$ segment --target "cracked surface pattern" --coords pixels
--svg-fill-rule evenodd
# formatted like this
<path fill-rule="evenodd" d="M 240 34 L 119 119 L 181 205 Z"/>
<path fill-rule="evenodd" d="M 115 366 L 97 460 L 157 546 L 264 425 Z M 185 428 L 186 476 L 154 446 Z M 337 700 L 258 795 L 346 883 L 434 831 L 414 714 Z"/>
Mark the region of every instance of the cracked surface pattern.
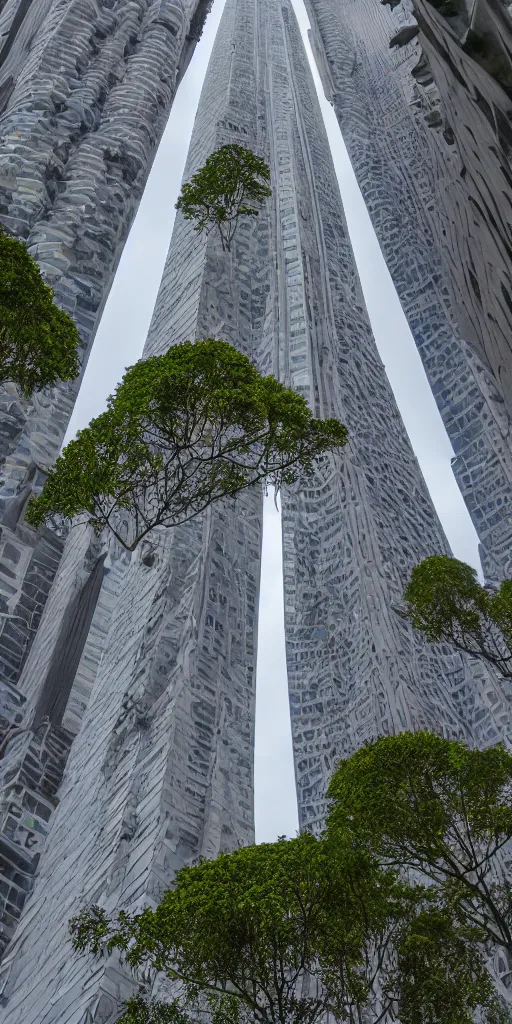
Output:
<path fill-rule="evenodd" d="M 454 295 L 463 308 L 472 303 L 466 284 L 470 268 L 463 236 L 465 229 L 470 237 L 470 203 L 461 199 L 463 161 L 445 120 L 439 112 L 440 98 L 416 36 L 402 47 L 390 49 L 390 40 L 413 23 L 407 0 L 391 9 L 375 0 L 343 0 L 337 5 L 328 0 L 305 0 L 312 27 L 311 42 L 327 98 L 332 103 L 370 216 L 455 453 L 454 472 L 481 542 L 481 557 L 487 577 L 496 581 L 512 574 L 512 486 L 511 423 L 500 388 L 484 362 L 462 338 L 466 326 L 454 302 Z M 485 287 L 491 302 L 494 283 L 490 274 Z M 479 233 L 479 245 L 485 244 L 486 234 Z M 457 233 L 453 222 L 459 218 Z"/>
<path fill-rule="evenodd" d="M 55 292 L 57 303 L 72 315 L 81 334 L 84 368 L 96 329 L 172 103 L 178 81 L 189 60 L 208 9 L 208 0 L 5 0 L 0 9 L 0 221 L 26 244 Z M 43 486 L 44 472 L 58 454 L 78 390 L 79 380 L 34 395 L 31 401 L 21 400 L 13 384 L 0 387 L 0 515 L 13 500 Z M 48 573 L 56 572 L 55 543 L 23 525 L 21 513 L 16 538 L 3 526 L 0 541 L 0 611 L 17 614 L 16 621 L 0 620 L 0 666 L 9 681 L 16 683 L 46 600 Z M 26 575 L 28 563 L 42 562 L 41 583 Z"/>
<path fill-rule="evenodd" d="M 495 679 L 457 654 L 425 645 L 393 611 L 410 566 L 446 544 L 371 335 L 312 78 L 291 6 L 286 0 L 227 0 L 203 89 L 185 174 L 187 179 L 220 144 L 241 141 L 269 161 L 274 195 L 257 216 L 240 225 L 230 253 L 223 253 L 217 236 L 199 236 L 178 214 L 145 351 L 156 355 L 181 340 L 216 335 L 236 343 L 264 369 L 300 389 L 318 415 L 338 415 L 351 429 L 351 446 L 342 458 L 324 458 L 314 477 L 283 494 L 286 639 L 293 735 L 301 824 L 320 825 L 324 813 L 326 784 L 338 758 L 377 733 L 427 725 L 483 745 L 510 734 L 510 704 Z M 253 841 L 252 768 L 256 632 L 261 540 L 261 491 L 255 487 L 236 500 L 212 507 L 202 519 L 173 531 L 156 531 L 129 561 L 113 544 L 104 563 L 105 576 L 62 726 L 76 733 L 35 888 L 2 967 L 3 1024 L 112 1024 L 132 983 L 113 958 L 100 964 L 71 955 L 66 921 L 86 900 L 133 910 L 156 900 L 181 864 Z M 87 530 L 72 530 L 20 684 L 30 703 L 35 703 L 70 601 L 101 553 Z"/>

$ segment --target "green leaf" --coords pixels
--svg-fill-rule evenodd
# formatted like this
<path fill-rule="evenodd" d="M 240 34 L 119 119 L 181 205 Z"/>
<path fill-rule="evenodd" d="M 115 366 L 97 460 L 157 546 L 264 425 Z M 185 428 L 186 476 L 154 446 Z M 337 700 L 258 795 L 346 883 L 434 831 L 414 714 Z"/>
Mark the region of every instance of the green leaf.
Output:
<path fill-rule="evenodd" d="M 481 750 L 472 750 L 462 743 L 427 732 L 407 733 L 382 738 L 366 745 L 338 766 L 328 791 L 332 802 L 326 831 L 333 841 L 342 841 L 347 836 L 382 865 L 417 872 L 428 879 L 451 905 L 466 916 L 466 921 L 481 928 L 490 942 L 512 953 L 510 885 L 501 865 L 500 852 L 512 838 L 512 754 L 500 745 Z"/>
<path fill-rule="evenodd" d="M 405 592 L 406 613 L 415 628 L 424 633 L 430 642 L 448 641 L 458 648 L 489 662 L 504 676 L 512 678 L 512 581 L 504 581 L 498 591 L 478 584 L 476 571 L 468 565 L 446 555 L 428 557 L 412 570 L 411 577 Z"/>
<path fill-rule="evenodd" d="M 278 487 L 312 472 L 318 455 L 342 448 L 348 438 L 346 428 L 335 420 L 315 421 L 304 398 L 270 377 L 263 377 L 245 356 L 224 341 L 210 340 L 173 346 L 166 355 L 142 361 L 128 370 L 103 414 L 91 422 L 65 449 L 48 476 L 42 495 L 30 500 L 25 519 L 36 527 L 58 514 L 70 520 L 81 515 L 97 532 L 108 526 L 130 551 L 156 526 L 174 527 L 198 515 L 213 502 L 235 494 L 263 479 Z M 129 536 L 122 529 L 122 512 L 128 512 Z"/>
<path fill-rule="evenodd" d="M 184 184 L 176 205 L 177 210 L 181 210 L 185 219 L 195 221 L 195 230 L 208 232 L 213 228 L 219 231 L 223 249 L 229 250 L 240 217 L 257 215 L 259 206 L 272 192 L 269 185 L 270 173 L 268 166 L 263 159 L 255 155 L 251 150 L 235 144 L 227 144 L 209 156 L 204 166 L 192 176 L 191 181 Z"/>
<path fill-rule="evenodd" d="M 80 340 L 77 329 L 71 318 L 54 303 L 52 289 L 43 281 L 39 268 L 23 244 L 0 229 L 0 382 L 13 381 L 27 398 L 34 391 L 53 385 L 59 380 L 73 380 L 79 373 L 78 351 Z"/>
<path fill-rule="evenodd" d="M 475 934 L 456 918 L 447 907 L 433 901 L 430 906 L 421 909 L 401 934 L 397 946 L 397 966 L 393 984 L 400 993 L 399 1016 L 401 1024 L 472 1024 L 479 1010 L 478 1020 L 492 1023 L 511 1019 L 498 997 L 484 959 L 481 934 Z"/>
<path fill-rule="evenodd" d="M 144 988 L 128 1005 L 122 1024 L 187 1024 L 200 1019 L 208 1024 L 317 1024 L 328 1018 L 349 1024 L 359 1020 L 379 1020 L 385 1011 L 407 1024 L 469 1024 L 476 1010 L 490 1024 L 511 1020 L 496 998 L 481 955 L 482 931 L 467 925 L 457 908 L 426 886 L 408 884 L 395 872 L 380 866 L 373 854 L 346 836 L 317 838 L 305 833 L 295 839 L 245 848 L 178 871 L 174 884 L 155 909 L 132 915 L 120 914 L 105 925 L 105 916 L 95 908 L 83 912 L 71 925 L 76 950 L 117 949 L 136 973 L 151 970 L 155 979 L 169 979 L 169 999 L 157 1003 Z"/>

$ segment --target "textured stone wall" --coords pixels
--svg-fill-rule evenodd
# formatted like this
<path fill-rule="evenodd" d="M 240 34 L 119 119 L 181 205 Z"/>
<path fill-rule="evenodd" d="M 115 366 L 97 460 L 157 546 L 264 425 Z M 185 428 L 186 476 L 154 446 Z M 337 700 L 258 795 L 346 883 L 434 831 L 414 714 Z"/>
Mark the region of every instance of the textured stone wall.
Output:
<path fill-rule="evenodd" d="M 325 807 L 325 787 L 338 759 L 374 736 L 407 728 L 429 727 L 483 746 L 509 734 L 511 708 L 499 682 L 449 650 L 425 645 L 393 611 L 411 567 L 432 551 L 448 548 L 407 437 L 369 327 L 320 114 L 296 23 L 290 18 L 286 51 L 295 55 L 289 66 L 297 127 L 286 165 L 277 129 L 275 160 L 293 176 L 297 197 L 291 231 L 298 259 L 297 276 L 291 283 L 294 308 L 299 301 L 304 311 L 304 368 L 310 400 L 319 415 L 337 415 L 348 425 L 352 443 L 340 466 L 326 458 L 314 479 L 283 499 L 285 607 L 289 686 L 301 826 L 322 824 Z M 283 331 L 289 339 L 289 359 L 294 357 L 291 323 Z M 279 124 L 277 98 L 273 117 Z"/>
<path fill-rule="evenodd" d="M 222 512 L 193 529 L 166 534 L 152 551 L 153 564 L 147 565 L 137 557 L 129 567 L 112 566 L 101 596 L 103 620 L 94 622 L 77 680 L 90 665 L 91 649 L 101 643 L 103 656 L 82 728 L 73 745 L 47 852 L 40 869 L 37 887 L 13 948 L 14 965 L 5 958 L 3 981 L 7 986 L 6 1019 L 38 1022 L 115 1021 L 121 1000 L 131 989 L 130 977 L 112 960 L 100 966 L 71 955 L 66 922 L 87 898 L 111 908 L 121 905 L 132 909 L 156 901 L 180 865 L 250 841 L 253 837 L 252 768 L 254 705 L 253 649 L 255 645 L 254 611 L 257 600 L 258 535 L 254 528 L 254 498 L 239 507 L 236 524 L 228 514 L 229 543 L 225 551 Z M 109 589 L 111 576 L 117 574 L 116 596 Z M 39 971 L 41 955 L 48 968 Z M 62 581 L 68 586 L 70 565 Z"/>
<path fill-rule="evenodd" d="M 219 144 L 240 140 L 269 161 L 274 195 L 259 216 L 240 226 L 230 253 L 223 253 L 217 236 L 201 237 L 178 215 L 145 352 L 156 355 L 182 339 L 216 335 L 235 342 L 263 368 L 300 389 L 319 415 L 337 414 L 351 427 L 351 446 L 343 459 L 324 459 L 315 478 L 283 496 L 285 605 L 290 696 L 301 822 L 316 825 L 322 820 L 326 783 L 338 757 L 377 733 L 424 725 L 483 744 L 510 735 L 510 706 L 498 683 L 458 655 L 425 646 L 393 611 L 407 571 L 421 556 L 447 547 L 374 346 L 356 272 L 333 167 L 309 68 L 291 6 L 284 0 L 227 0 L 202 94 L 186 169 L 187 178 Z M 132 982 L 113 958 L 100 964 L 72 956 L 66 922 L 85 900 L 133 910 L 156 900 L 179 866 L 253 840 L 252 767 L 256 633 L 261 537 L 261 492 L 257 487 L 234 502 L 216 505 L 200 520 L 173 531 L 156 531 L 130 560 L 109 544 L 104 581 L 62 725 L 83 723 L 74 742 L 36 886 L 1 971 L 5 1024 L 113 1024 Z M 86 530 L 72 531 L 20 684 L 32 707 L 50 661 L 67 607 L 101 552 Z"/>
<path fill-rule="evenodd" d="M 36 634 L 46 600 L 53 582 L 63 548 L 64 541 L 62 536 L 45 527 L 36 533 L 21 521 L 6 519 L 0 529 L 0 678 L 14 683 L 18 681 L 28 648 Z"/>
<path fill-rule="evenodd" d="M 425 87 L 425 60 L 418 43 L 418 31 L 406 0 L 392 10 L 375 0 L 306 0 L 312 28 L 311 41 L 327 98 L 333 105 L 356 176 L 455 453 L 454 472 L 481 542 L 481 557 L 488 577 L 496 580 L 512 574 L 512 484 L 511 423 L 498 385 L 476 354 L 461 340 L 460 315 L 453 293 L 464 306 L 464 283 L 453 276 L 455 262 L 468 279 L 469 268 L 465 263 L 466 244 L 459 238 L 460 251 L 448 261 L 447 238 L 453 244 L 453 216 L 447 219 L 446 210 L 463 181 L 463 164 L 452 136 L 439 112 L 439 91 Z M 459 204 L 460 226 L 470 237 L 473 219 L 469 202 Z M 483 289 L 491 302 L 495 282 L 489 273 Z M 390 47 L 391 40 L 398 38 L 403 45 Z M 433 78 L 427 67 L 427 80 Z"/>
<path fill-rule="evenodd" d="M 63 773 L 72 740 L 71 734 L 44 722 L 36 732 L 24 731 L 13 738 L 2 754 L 0 762 L 0 956 L 14 935 L 25 901 L 32 888 L 40 854 L 49 831 L 51 817 L 57 802 L 56 795 L 62 781 Z M 0 701 L 10 695 L 8 684 L 2 682 Z"/>
<path fill-rule="evenodd" d="M 0 12 L 0 222 L 25 241 L 55 292 L 56 301 L 73 316 L 81 334 L 84 368 L 97 325 L 184 67 L 190 58 L 210 5 L 202 0 L 6 0 Z M 78 390 L 78 380 L 34 395 L 30 402 L 21 399 L 12 384 L 0 388 L 0 513 L 6 503 L 42 486 L 45 471 L 58 454 Z M 24 526 L 18 530 L 16 564 L 0 556 L 0 609 L 6 604 L 17 613 L 16 627 L 0 619 L 0 663 L 13 663 L 8 677 L 15 681 L 28 650 L 46 597 L 48 573 L 56 573 L 55 542 Z M 34 561 L 43 572 L 35 609 L 26 610 L 28 598 L 38 584 L 24 572 Z M 2 545 L 12 548 L 12 538 L 0 523 Z"/>
<path fill-rule="evenodd" d="M 8 957 L 4 964 L 8 1016 L 35 1021 L 114 1021 L 119 1013 L 119 1000 L 129 992 L 132 984 L 113 959 L 98 973 L 97 966 L 70 956 L 66 922 L 85 898 L 98 899 L 106 905 L 136 907 L 155 900 L 180 865 L 253 840 L 252 758 L 254 729 L 254 667 L 261 536 L 261 493 L 259 488 L 236 503 L 213 511 L 201 522 L 157 537 L 141 547 L 131 561 L 113 545 L 106 562 L 106 575 L 64 723 L 78 723 L 84 693 L 92 691 L 82 730 L 75 740 L 52 833 L 56 847 L 42 866 L 33 905 L 41 909 L 38 892 L 44 893 L 45 914 L 20 927 L 12 971 Z M 47 672 L 66 608 L 98 553 L 86 530 L 72 531 L 40 629 L 37 644 L 32 648 L 21 684 L 33 704 L 43 675 Z M 155 323 L 146 352 L 164 351 L 170 343 L 193 335 L 198 313 L 197 294 L 191 310 L 185 305 L 206 252 L 204 243 L 190 227 L 174 238 L 174 261 L 185 301 L 172 307 L 163 333 Z M 204 112 L 191 160 L 215 148 L 216 118 Z M 33 966 L 45 946 L 44 958 L 53 965 L 45 980 Z M 228 60 L 217 57 L 219 67 L 229 68 L 230 41 L 220 39 L 216 53 L 227 51 Z M 55 933 L 49 945 L 44 920 L 55 920 Z M 229 283 L 225 293 L 226 317 L 233 302 Z M 225 101 L 225 86 L 218 89 L 219 116 Z M 250 347 L 252 326 L 247 320 L 245 340 Z M 58 863 L 71 866 L 63 876 Z M 191 260 L 183 259 L 192 242 Z"/>
<path fill-rule="evenodd" d="M 422 52 L 421 85 L 428 91 L 435 82 L 440 98 L 438 122 L 432 125 L 435 136 L 441 132 L 445 150 L 450 145 L 456 153 L 457 171 L 440 192 L 439 233 L 448 266 L 462 333 L 492 376 L 510 417 L 512 409 L 512 20 L 500 0 L 490 3 L 479 0 L 472 18 L 472 36 L 464 32 L 464 49 L 448 23 L 427 0 L 414 0 L 414 12 L 420 28 L 419 42 Z M 479 28 L 479 22 L 492 23 L 501 14 L 500 21 L 493 25 L 499 35 L 493 50 L 502 49 L 502 61 L 509 73 L 501 75 L 498 66 L 495 71 L 508 87 L 508 91 L 464 50 L 478 51 L 471 41 L 486 39 L 485 27 Z"/>

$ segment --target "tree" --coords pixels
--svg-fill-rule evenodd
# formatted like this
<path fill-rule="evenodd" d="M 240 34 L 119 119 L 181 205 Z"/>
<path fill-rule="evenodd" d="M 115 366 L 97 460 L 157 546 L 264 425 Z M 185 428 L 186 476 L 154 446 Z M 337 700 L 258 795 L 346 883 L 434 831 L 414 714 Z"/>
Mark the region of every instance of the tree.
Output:
<path fill-rule="evenodd" d="M 397 945 L 396 972 L 400 995 L 397 1007 L 399 1024 L 472 1024 L 476 1019 L 493 1024 L 504 1024 L 511 1021 L 510 1012 L 497 994 L 491 976 L 485 967 L 482 952 L 483 935 L 480 929 L 469 926 L 440 902 L 437 907 L 431 893 L 431 904 L 419 910 L 408 929 L 404 930 Z"/>
<path fill-rule="evenodd" d="M 107 526 L 129 551 L 156 526 L 174 527 L 196 516 L 215 501 L 265 479 L 278 487 L 293 482 L 300 473 L 311 474 L 317 456 L 342 447 L 347 441 L 347 429 L 336 420 L 315 421 L 304 398 L 269 376 L 263 377 L 248 359 L 226 342 L 210 339 L 193 344 L 188 342 L 171 348 L 166 355 L 150 358 L 129 369 L 109 402 L 107 411 L 82 430 L 65 449 L 49 474 L 42 494 L 29 502 L 25 519 L 36 527 L 58 514 L 70 519 L 80 515 L 98 532 Z M 123 510 L 129 512 L 129 537 L 121 531 L 120 516 Z"/>
<path fill-rule="evenodd" d="M 167 1002 L 154 1000 L 145 984 L 128 1004 L 119 1024 L 229 1024 L 314 1024 L 328 1014 L 347 1024 L 398 1019 L 409 1024 L 471 1024 L 475 1008 L 482 1009 L 482 1020 L 498 1021 L 499 1005 L 474 938 L 442 906 L 434 906 L 426 890 L 404 886 L 391 871 L 377 868 L 373 859 L 345 842 L 331 845 L 306 833 L 293 840 L 246 848 L 182 869 L 157 908 L 134 915 L 121 913 L 112 921 L 98 906 L 83 911 L 70 923 L 75 949 L 101 955 L 117 948 L 134 971 L 147 977 L 149 970 L 174 982 Z M 420 963 L 426 952 L 426 971 Z"/>
<path fill-rule="evenodd" d="M 196 221 L 195 230 L 209 232 L 213 227 L 219 231 L 223 250 L 229 250 L 241 216 L 257 216 L 259 206 L 265 198 L 271 195 L 269 168 L 263 159 L 257 156 L 250 150 L 236 144 L 226 144 L 209 156 L 204 166 L 183 186 L 175 208 L 181 210 L 185 219 Z"/>
<path fill-rule="evenodd" d="M 59 380 L 75 379 L 79 372 L 78 349 L 80 338 L 76 327 L 69 315 L 55 305 L 52 290 L 43 280 L 39 269 L 22 242 L 0 230 L 0 382 L 13 381 L 27 398 L 34 391 L 53 385 Z"/>
<path fill-rule="evenodd" d="M 331 840 L 350 834 L 356 846 L 377 859 L 382 867 L 418 872 L 429 880 L 432 890 L 445 904 L 454 908 L 468 926 L 478 928 L 488 943 L 512 953 L 512 887 L 502 867 L 500 854 L 512 837 L 512 754 L 499 745 L 483 750 L 471 750 L 461 742 L 446 739 L 428 732 L 406 733 L 395 736 L 386 736 L 366 745 L 340 764 L 333 776 L 329 790 L 332 802 L 327 829 Z"/>
<path fill-rule="evenodd" d="M 505 580 L 498 589 L 491 587 L 483 587 L 478 583 L 476 571 L 468 565 L 446 555 L 428 557 L 412 570 L 411 578 L 404 595 L 406 603 L 405 613 L 415 628 L 423 632 L 430 642 L 447 641 L 459 649 L 488 661 L 505 677 L 512 678 L 512 580 Z"/>

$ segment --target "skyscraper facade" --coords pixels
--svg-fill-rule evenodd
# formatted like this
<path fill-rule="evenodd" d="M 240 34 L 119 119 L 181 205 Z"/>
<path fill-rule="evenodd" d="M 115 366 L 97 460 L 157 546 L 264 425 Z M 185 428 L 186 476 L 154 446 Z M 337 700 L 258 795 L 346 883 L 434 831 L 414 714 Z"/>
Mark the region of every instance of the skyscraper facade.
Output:
<path fill-rule="evenodd" d="M 489 136 L 478 179 L 487 174 L 492 182 L 486 207 L 475 211 L 476 187 L 471 201 L 468 191 L 478 159 L 456 143 L 461 130 L 455 105 L 448 118 L 420 44 L 409 2 L 384 6 L 375 0 L 305 0 L 312 26 L 311 42 L 327 98 L 332 102 L 360 188 L 455 453 L 453 470 L 480 540 L 483 569 L 490 580 L 499 580 L 512 574 L 512 427 L 500 383 L 485 356 L 485 343 L 510 331 L 506 299 L 500 288 L 511 268 L 502 236 L 507 222 L 492 204 L 509 204 L 510 186 L 489 175 L 492 141 Z M 465 92 L 466 141 L 473 129 L 469 88 Z M 480 286 L 484 304 L 479 306 L 475 295 Z M 506 174 L 506 160 L 501 161 L 499 174 Z M 475 102 L 477 121 L 484 116 Z M 439 16 L 426 4 L 432 18 Z M 489 261 L 495 265 L 496 272 L 489 270 Z"/>
<path fill-rule="evenodd" d="M 25 242 L 55 293 L 56 302 L 73 316 L 82 340 L 82 364 L 85 368 L 97 325 L 179 82 L 191 56 L 210 5 L 207 0 L 15 0 L 0 4 L 0 223 Z M 47 470 L 59 452 L 78 390 L 79 380 L 34 394 L 29 402 L 22 399 L 13 384 L 0 387 L 0 673 L 15 686 L 36 630 L 62 551 L 62 536 L 45 528 L 36 532 L 23 523 L 23 509 L 31 493 L 41 488 Z"/>
<path fill-rule="evenodd" d="M 155 355 L 188 338 L 223 337 L 244 351 L 263 369 L 302 391 L 317 416 L 337 416 L 350 427 L 351 443 L 343 458 L 323 458 L 314 476 L 282 494 L 286 636 L 293 737 L 301 825 L 319 826 L 324 815 L 326 784 L 337 760 L 376 734 L 426 726 L 483 746 L 510 735 L 510 708 L 494 676 L 453 651 L 426 645 L 394 611 L 412 564 L 447 545 L 398 412 L 369 328 L 315 87 L 289 0 L 227 0 L 203 89 L 185 174 L 188 179 L 214 150 L 228 142 L 241 143 L 269 161 L 273 193 L 257 217 L 242 219 L 230 252 L 224 252 L 217 234 L 201 235 L 178 214 L 144 354 Z M 72 530 L 20 683 L 29 722 L 34 708 L 45 708 L 51 724 L 75 737 L 35 886 L 1 970 L 4 1024 L 112 1024 L 133 982 L 113 957 L 98 963 L 72 955 L 66 922 L 86 902 L 133 910 L 155 902 L 179 866 L 253 840 L 252 771 L 257 610 L 260 566 L 262 495 L 255 487 L 235 501 L 215 505 L 202 519 L 172 531 L 156 530 L 130 559 L 110 542 L 92 538 L 87 530 Z M 31 826 L 20 814 L 15 842 L 24 843 Z M 5 761 L 17 756 L 23 736 L 10 743 Z M 53 693 L 57 665 L 60 683 L 58 700 Z"/>
<path fill-rule="evenodd" d="M 452 169 L 449 186 L 439 191 L 440 220 L 438 227 L 453 284 L 453 294 L 459 313 L 462 332 L 492 376 L 509 416 L 512 412 L 512 254 L 510 242 L 512 234 L 512 19 L 509 6 L 502 0 L 480 0 L 472 6 L 460 0 L 438 9 L 427 0 L 413 0 L 413 12 L 418 25 L 419 82 L 424 91 L 438 93 L 437 124 L 432 123 L 431 144 L 441 146 L 445 162 L 450 148 Z"/>

